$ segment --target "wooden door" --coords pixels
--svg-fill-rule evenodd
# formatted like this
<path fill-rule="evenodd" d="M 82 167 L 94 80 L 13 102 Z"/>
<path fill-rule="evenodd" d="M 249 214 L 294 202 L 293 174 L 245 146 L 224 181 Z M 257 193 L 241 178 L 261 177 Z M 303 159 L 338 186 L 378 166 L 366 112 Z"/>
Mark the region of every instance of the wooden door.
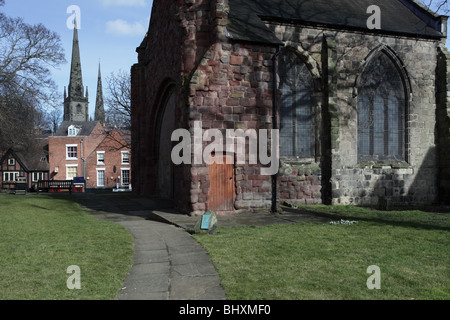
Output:
<path fill-rule="evenodd" d="M 231 156 L 226 155 L 224 156 L 223 164 L 211 163 L 209 171 L 210 183 L 208 205 L 208 209 L 215 211 L 234 211 L 235 189 L 234 167 Z"/>

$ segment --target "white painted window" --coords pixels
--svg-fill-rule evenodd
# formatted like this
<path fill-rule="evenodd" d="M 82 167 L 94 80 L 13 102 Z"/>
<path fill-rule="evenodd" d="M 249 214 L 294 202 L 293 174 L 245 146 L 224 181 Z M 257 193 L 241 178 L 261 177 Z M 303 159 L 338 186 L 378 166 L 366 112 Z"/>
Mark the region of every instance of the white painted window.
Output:
<path fill-rule="evenodd" d="M 66 145 L 66 160 L 77 160 L 78 158 L 78 146 L 75 144 L 72 145 L 70 144 L 68 145 Z"/>
<path fill-rule="evenodd" d="M 105 152 L 103 151 L 98 151 L 97 154 L 97 165 L 105 165 Z"/>
<path fill-rule="evenodd" d="M 100 187 L 104 187 L 105 185 L 105 170 L 103 169 L 97 169 L 97 186 Z"/>
<path fill-rule="evenodd" d="M 130 183 L 130 169 L 128 168 L 122 168 L 121 171 L 121 180 L 122 186 L 128 186 Z"/>
<path fill-rule="evenodd" d="M 66 180 L 72 180 L 77 177 L 77 165 L 66 165 Z"/>
<path fill-rule="evenodd" d="M 3 175 L 3 182 L 17 182 L 19 177 L 19 172 L 4 172 Z"/>
<path fill-rule="evenodd" d="M 32 181 L 34 182 L 38 182 L 40 180 L 44 180 L 44 173 L 42 172 L 33 172 L 32 175 Z"/>
<path fill-rule="evenodd" d="M 15 159 L 14 158 L 10 158 L 9 160 L 8 158 L 8 165 L 13 166 L 15 165 Z"/>
<path fill-rule="evenodd" d="M 127 164 L 131 163 L 129 161 L 129 151 L 123 151 L 121 152 L 122 156 L 122 164 Z"/>

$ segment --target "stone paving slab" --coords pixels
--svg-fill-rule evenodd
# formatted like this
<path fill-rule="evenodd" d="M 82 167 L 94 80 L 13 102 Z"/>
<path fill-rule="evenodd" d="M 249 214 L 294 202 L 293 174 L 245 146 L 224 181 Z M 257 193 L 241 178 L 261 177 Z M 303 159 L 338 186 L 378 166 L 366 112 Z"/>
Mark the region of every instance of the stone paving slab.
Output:
<path fill-rule="evenodd" d="M 134 264 L 143 263 L 149 263 L 164 262 L 169 261 L 167 254 L 167 250 L 161 249 L 156 249 L 152 250 L 138 250 L 135 254 L 133 260 Z"/>

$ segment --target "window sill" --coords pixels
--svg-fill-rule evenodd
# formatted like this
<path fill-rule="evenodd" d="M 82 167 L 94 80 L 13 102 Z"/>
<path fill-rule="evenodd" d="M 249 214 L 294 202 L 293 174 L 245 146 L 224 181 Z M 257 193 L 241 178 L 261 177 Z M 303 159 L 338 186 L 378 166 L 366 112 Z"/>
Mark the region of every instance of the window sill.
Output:
<path fill-rule="evenodd" d="M 316 162 L 314 158 L 305 158 L 287 157 L 280 157 L 280 161 L 283 163 L 290 164 L 296 164 L 294 165 L 301 164 L 305 164 L 305 165 L 317 163 Z"/>
<path fill-rule="evenodd" d="M 357 166 L 355 167 L 360 168 L 368 168 L 366 167 L 377 169 L 406 169 L 411 168 L 411 165 L 405 161 L 393 160 L 384 160 L 380 161 L 364 161 L 358 162 Z"/>
<path fill-rule="evenodd" d="M 279 173 L 282 175 L 291 175 L 292 169 L 296 169 L 299 174 L 303 174 L 307 173 L 308 175 L 313 174 L 320 174 L 321 171 L 320 164 L 316 162 L 311 159 L 297 159 L 297 161 L 290 159 L 280 159 L 280 166 Z"/>

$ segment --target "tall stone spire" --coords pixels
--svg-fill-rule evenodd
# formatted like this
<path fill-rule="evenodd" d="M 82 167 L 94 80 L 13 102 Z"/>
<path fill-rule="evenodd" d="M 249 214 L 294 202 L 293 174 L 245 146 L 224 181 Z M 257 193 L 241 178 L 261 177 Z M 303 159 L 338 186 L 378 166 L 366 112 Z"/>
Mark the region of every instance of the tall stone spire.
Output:
<path fill-rule="evenodd" d="M 87 94 L 85 96 L 82 78 L 82 74 L 80 53 L 77 22 L 75 21 L 73 40 L 72 56 L 68 94 L 64 101 L 64 121 L 88 121 L 89 116 L 88 103 L 89 105 Z"/>
<path fill-rule="evenodd" d="M 76 97 L 84 97 L 82 76 L 81 63 L 78 35 L 76 20 L 75 23 L 73 41 L 73 46 L 72 53 L 71 68 L 69 88 L 69 96 Z"/>
<path fill-rule="evenodd" d="M 102 82 L 101 75 L 101 69 L 100 64 L 99 62 L 98 77 L 97 90 L 96 101 L 95 112 L 95 116 L 94 121 L 99 121 L 103 124 L 105 124 L 105 114 L 103 96 Z"/>

